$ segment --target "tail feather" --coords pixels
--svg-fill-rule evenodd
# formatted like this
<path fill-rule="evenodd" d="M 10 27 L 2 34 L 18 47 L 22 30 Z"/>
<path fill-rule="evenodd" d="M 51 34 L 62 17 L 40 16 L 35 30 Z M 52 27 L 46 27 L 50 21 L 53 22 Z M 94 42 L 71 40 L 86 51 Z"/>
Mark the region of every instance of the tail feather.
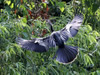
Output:
<path fill-rule="evenodd" d="M 56 58 L 57 61 L 64 64 L 67 64 L 73 61 L 76 57 L 78 53 L 78 48 L 73 46 L 68 46 L 66 44 L 64 48 L 59 48 L 56 53 L 57 57 Z"/>

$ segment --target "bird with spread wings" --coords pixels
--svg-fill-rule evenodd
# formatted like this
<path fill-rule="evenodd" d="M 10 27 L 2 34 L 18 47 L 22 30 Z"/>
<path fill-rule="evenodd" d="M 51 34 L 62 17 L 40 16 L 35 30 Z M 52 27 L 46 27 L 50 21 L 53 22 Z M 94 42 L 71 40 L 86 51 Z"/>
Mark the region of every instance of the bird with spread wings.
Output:
<path fill-rule="evenodd" d="M 17 43 L 23 48 L 27 50 L 29 50 L 37 52 L 44 52 L 48 51 L 50 47 L 54 47 L 58 46 L 58 50 L 57 50 L 55 55 L 54 58 L 56 58 L 57 61 L 61 63 L 66 64 L 71 62 L 77 57 L 78 53 L 78 47 L 74 46 L 70 46 L 63 44 L 69 39 L 67 38 L 74 37 L 76 35 L 79 29 L 79 28 L 81 25 L 83 21 L 83 16 L 81 15 L 76 15 L 71 22 L 67 24 L 64 28 L 58 31 L 53 31 L 49 36 L 41 38 L 34 38 L 31 40 L 26 40 L 21 38 L 17 38 Z"/>

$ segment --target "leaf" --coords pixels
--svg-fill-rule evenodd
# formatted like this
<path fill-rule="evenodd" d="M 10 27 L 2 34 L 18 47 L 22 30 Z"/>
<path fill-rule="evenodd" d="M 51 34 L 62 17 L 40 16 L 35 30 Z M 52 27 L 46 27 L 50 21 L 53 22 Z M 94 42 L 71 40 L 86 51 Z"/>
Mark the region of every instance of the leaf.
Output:
<path fill-rule="evenodd" d="M 9 32 L 6 27 L 2 26 L 0 26 L 0 31 L 4 33 L 5 31 L 8 35 L 9 33 Z"/>
<path fill-rule="evenodd" d="M 24 18 L 21 20 L 25 23 L 27 23 L 27 19 L 25 18 Z"/>
<path fill-rule="evenodd" d="M 92 27 L 89 25 L 85 26 L 87 27 L 87 29 L 89 32 L 92 31 Z"/>
<path fill-rule="evenodd" d="M 19 16 L 18 14 L 18 18 L 21 18 L 20 14 Z"/>
<path fill-rule="evenodd" d="M 60 10 L 62 13 L 64 11 L 64 7 L 61 7 Z"/>
<path fill-rule="evenodd" d="M 13 8 L 14 7 L 14 3 L 13 2 L 10 6 L 10 8 Z"/>
<path fill-rule="evenodd" d="M 96 73 L 94 72 L 90 72 L 89 75 L 96 75 Z"/>
<path fill-rule="evenodd" d="M 90 59 L 90 55 L 89 57 L 86 53 L 84 56 L 85 65 L 88 66 L 89 64 L 89 67 L 92 63 L 93 66 L 94 64 L 91 58 Z"/>
<path fill-rule="evenodd" d="M 91 35 L 87 35 L 88 39 L 90 42 L 90 44 L 96 43 L 97 42 L 95 37 Z"/>
<path fill-rule="evenodd" d="M 31 2 L 32 7 L 34 8 L 35 6 L 34 2 Z"/>
<path fill-rule="evenodd" d="M 20 72 L 16 72 L 16 75 L 21 75 Z"/>
<path fill-rule="evenodd" d="M 93 35 L 97 36 L 95 37 L 99 36 L 100 36 L 100 35 L 97 31 L 93 31 Z"/>
<path fill-rule="evenodd" d="M 13 48 L 11 46 L 10 48 L 10 53 L 12 54 L 16 54 Z"/>
<path fill-rule="evenodd" d="M 45 3 L 43 3 L 43 5 L 46 9 L 47 4 Z"/>
<path fill-rule="evenodd" d="M 62 2 L 57 2 L 57 4 L 56 2 L 57 6 L 61 7 L 59 8 L 64 7 L 64 4 L 66 3 Z"/>
<path fill-rule="evenodd" d="M 9 0 L 5 1 L 9 6 L 11 2 L 10 0 L 8 1 Z"/>

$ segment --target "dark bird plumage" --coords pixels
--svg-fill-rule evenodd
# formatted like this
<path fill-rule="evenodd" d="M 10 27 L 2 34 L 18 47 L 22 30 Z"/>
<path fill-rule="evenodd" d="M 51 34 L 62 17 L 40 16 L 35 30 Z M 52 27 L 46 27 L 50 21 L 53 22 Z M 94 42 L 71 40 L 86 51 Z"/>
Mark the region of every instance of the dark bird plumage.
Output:
<path fill-rule="evenodd" d="M 63 43 L 65 42 L 69 39 L 67 38 L 74 37 L 76 35 L 79 29 L 79 28 L 81 25 L 83 21 L 83 16 L 81 15 L 76 15 L 73 20 L 69 23 L 62 29 L 58 31 L 54 31 L 51 33 L 52 34 L 48 36 L 43 38 L 35 38 L 31 40 L 26 40 L 21 38 L 17 38 L 17 42 L 21 47 L 26 49 L 29 50 L 37 52 L 44 52 L 49 51 L 47 50 L 51 47 L 55 47 L 58 46 L 58 49 L 54 57 L 59 62 L 65 64 L 72 62 L 76 57 L 78 53 L 78 48 L 73 46 L 68 46 Z"/>

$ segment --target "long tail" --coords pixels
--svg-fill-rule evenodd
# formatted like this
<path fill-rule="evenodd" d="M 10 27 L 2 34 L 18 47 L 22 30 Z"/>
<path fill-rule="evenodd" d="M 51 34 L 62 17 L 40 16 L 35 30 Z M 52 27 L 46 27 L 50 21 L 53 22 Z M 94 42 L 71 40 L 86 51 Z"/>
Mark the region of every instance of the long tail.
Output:
<path fill-rule="evenodd" d="M 61 63 L 66 64 L 70 63 L 74 61 L 78 54 L 78 48 L 73 46 L 69 46 L 65 45 L 64 48 L 59 48 L 56 53 L 56 57 L 55 57 L 57 61 Z"/>

